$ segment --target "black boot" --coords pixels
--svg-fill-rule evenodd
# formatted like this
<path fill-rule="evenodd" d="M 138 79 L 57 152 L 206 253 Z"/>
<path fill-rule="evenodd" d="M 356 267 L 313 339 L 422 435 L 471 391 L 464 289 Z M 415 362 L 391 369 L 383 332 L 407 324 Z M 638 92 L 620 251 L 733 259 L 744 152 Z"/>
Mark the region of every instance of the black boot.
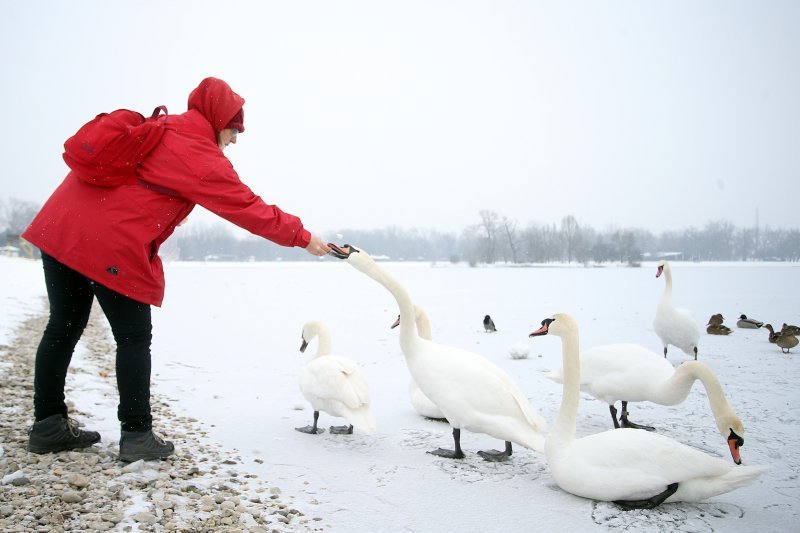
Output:
<path fill-rule="evenodd" d="M 119 460 L 125 462 L 132 462 L 140 460 L 147 460 L 164 459 L 171 455 L 174 451 L 174 447 L 173 443 L 169 441 L 165 441 L 151 430 L 136 432 L 122 431 L 120 441 L 120 451 Z"/>
<path fill-rule="evenodd" d="M 50 453 L 87 447 L 100 441 L 101 437 L 98 432 L 81 430 L 75 420 L 64 417 L 60 414 L 56 414 L 34 423 L 29 431 L 28 451 L 39 454 Z"/>

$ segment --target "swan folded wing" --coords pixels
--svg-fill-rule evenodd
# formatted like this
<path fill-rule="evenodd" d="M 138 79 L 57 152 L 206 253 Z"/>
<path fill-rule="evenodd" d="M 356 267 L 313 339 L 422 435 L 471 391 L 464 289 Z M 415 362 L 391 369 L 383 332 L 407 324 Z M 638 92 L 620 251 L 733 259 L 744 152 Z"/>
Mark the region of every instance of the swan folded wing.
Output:
<path fill-rule="evenodd" d="M 693 479 L 712 478 L 726 475 L 734 467 L 722 459 L 711 456 L 661 435 L 634 429 L 615 429 L 585 437 L 571 443 L 560 464 L 570 470 L 571 478 L 579 478 L 585 493 L 578 495 L 610 501 L 615 500 L 632 500 L 648 498 L 663 491 L 671 483 L 683 483 Z M 571 479 L 570 483 L 575 483 L 577 479 Z"/>
<path fill-rule="evenodd" d="M 369 391 L 368 384 L 359 371 L 358 364 L 346 358 L 334 356 L 325 356 L 314 361 L 308 365 L 308 372 L 301 376 L 301 389 L 310 391 L 314 396 L 323 399 L 336 399 L 352 410 L 369 404 Z"/>

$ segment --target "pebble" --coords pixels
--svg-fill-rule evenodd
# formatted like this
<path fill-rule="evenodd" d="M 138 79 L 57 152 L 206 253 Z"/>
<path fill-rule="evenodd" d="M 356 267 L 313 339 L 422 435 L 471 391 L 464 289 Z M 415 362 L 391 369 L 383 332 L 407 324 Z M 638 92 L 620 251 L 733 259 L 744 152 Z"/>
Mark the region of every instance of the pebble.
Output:
<path fill-rule="evenodd" d="M 85 450 L 38 455 L 27 452 L 27 430 L 30 426 L 34 359 L 39 339 L 47 321 L 46 316 L 35 316 L 24 321 L 15 332 L 11 346 L 0 346 L 0 410 L 4 414 L 0 428 L 0 480 L 5 480 L 0 492 L 0 531 L 194 531 L 230 533 L 239 532 L 325 532 L 319 518 L 299 521 L 300 512 L 289 508 L 282 500 L 281 489 L 254 475 L 234 468 L 242 464 L 241 458 L 202 438 L 208 439 L 197 419 L 176 416 L 166 401 L 153 394 L 150 401 L 160 433 L 174 441 L 178 450 L 165 461 L 138 461 L 127 465 L 117 461 L 118 445 L 105 440 Z M 116 352 L 101 311 L 93 310 L 83 338 L 87 348 L 86 359 L 99 369 L 96 375 L 108 380 L 110 389 L 115 390 L 113 360 L 107 354 Z M 91 405 L 85 406 L 69 404 L 70 414 L 91 429 Z M 67 398 L 76 396 L 67 378 Z M 70 372 L 86 372 L 71 368 Z"/>

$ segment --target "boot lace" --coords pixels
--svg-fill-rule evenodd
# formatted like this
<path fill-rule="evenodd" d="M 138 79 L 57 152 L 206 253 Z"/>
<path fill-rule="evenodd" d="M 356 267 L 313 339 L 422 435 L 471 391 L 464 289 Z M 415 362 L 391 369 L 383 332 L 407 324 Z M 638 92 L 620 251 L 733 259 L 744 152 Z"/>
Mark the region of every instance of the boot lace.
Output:
<path fill-rule="evenodd" d="M 79 425 L 77 421 L 71 418 L 66 418 L 66 424 L 72 436 L 76 438 L 80 436 L 82 432 L 79 428 Z"/>

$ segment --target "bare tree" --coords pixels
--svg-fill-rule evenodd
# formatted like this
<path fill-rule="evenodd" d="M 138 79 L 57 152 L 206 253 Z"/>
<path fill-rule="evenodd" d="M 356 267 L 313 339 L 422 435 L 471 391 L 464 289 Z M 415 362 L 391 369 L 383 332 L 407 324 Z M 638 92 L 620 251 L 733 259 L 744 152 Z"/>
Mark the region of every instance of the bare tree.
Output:
<path fill-rule="evenodd" d="M 517 227 L 517 221 L 508 219 L 507 217 L 503 217 L 501 223 L 501 228 L 506 240 L 506 248 L 503 248 L 509 250 L 511 254 L 511 259 L 514 264 L 518 263 L 518 252 L 520 248 L 520 243 L 518 238 L 516 229 Z"/>
<path fill-rule="evenodd" d="M 37 203 L 11 198 L 6 202 L 0 202 L 0 222 L 5 228 L 8 235 L 18 236 L 26 229 L 38 212 L 40 208 Z"/>
<path fill-rule="evenodd" d="M 566 215 L 561 222 L 561 233 L 566 245 L 567 257 L 568 263 L 571 263 L 574 255 L 577 250 L 581 240 L 581 232 L 580 227 L 576 219 L 571 215 Z"/>
<path fill-rule="evenodd" d="M 496 212 L 489 210 L 481 210 L 479 213 L 481 220 L 479 227 L 482 234 L 483 246 L 483 256 L 484 262 L 490 264 L 496 262 L 496 253 L 498 244 L 499 224 L 498 219 L 500 218 Z"/>

